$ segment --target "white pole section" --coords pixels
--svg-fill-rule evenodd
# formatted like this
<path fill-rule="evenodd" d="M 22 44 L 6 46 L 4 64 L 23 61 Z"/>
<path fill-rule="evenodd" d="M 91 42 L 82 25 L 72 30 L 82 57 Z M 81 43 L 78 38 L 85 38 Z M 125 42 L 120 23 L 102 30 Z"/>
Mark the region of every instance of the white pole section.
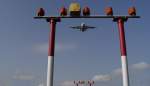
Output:
<path fill-rule="evenodd" d="M 48 60 L 47 73 L 47 86 L 53 86 L 53 76 L 54 72 L 53 74 L 54 70 L 54 57 L 52 56 L 48 56 Z"/>

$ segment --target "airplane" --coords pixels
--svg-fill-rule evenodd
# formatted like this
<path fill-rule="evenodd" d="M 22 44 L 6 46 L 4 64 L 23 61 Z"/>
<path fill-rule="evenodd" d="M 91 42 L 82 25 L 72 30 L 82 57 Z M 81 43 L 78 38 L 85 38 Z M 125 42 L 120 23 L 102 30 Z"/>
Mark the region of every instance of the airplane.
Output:
<path fill-rule="evenodd" d="M 79 26 L 72 26 L 69 28 L 78 29 L 82 32 L 86 31 L 88 29 L 93 29 L 97 27 L 95 27 L 86 25 L 85 23 L 81 23 L 81 25 Z"/>

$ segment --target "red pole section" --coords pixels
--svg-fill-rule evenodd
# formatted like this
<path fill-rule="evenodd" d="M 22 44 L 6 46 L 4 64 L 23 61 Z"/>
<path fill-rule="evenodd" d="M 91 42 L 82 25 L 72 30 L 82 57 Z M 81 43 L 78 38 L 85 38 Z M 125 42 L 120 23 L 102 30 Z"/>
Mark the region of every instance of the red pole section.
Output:
<path fill-rule="evenodd" d="M 121 56 L 127 56 L 126 48 L 125 35 L 124 26 L 124 22 L 122 18 L 119 18 L 118 21 L 118 27 L 119 31 L 120 43 Z"/>
<path fill-rule="evenodd" d="M 49 43 L 48 56 L 54 56 L 55 46 L 55 35 L 56 23 L 54 19 L 51 19 L 50 22 L 50 26 L 51 24 L 50 28 L 51 30 L 49 36 L 50 40 L 49 38 Z"/>

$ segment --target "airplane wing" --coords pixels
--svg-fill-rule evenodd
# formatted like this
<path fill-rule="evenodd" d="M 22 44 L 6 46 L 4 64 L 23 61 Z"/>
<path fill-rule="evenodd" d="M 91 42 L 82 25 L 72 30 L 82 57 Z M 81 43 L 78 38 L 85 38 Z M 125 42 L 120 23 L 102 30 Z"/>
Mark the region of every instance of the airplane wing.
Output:
<path fill-rule="evenodd" d="M 72 26 L 69 28 L 77 29 L 81 29 L 81 26 Z"/>
<path fill-rule="evenodd" d="M 97 28 L 92 26 L 87 26 L 87 28 L 92 29 Z"/>

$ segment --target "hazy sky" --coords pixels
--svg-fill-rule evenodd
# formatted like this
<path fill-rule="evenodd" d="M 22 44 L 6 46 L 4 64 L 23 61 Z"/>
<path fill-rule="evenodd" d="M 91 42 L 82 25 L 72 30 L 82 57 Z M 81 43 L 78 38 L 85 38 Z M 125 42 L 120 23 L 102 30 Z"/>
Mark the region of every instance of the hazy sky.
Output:
<path fill-rule="evenodd" d="M 114 10 L 114 15 L 127 15 L 127 11 L 128 7 L 135 6 L 137 9 L 137 15 L 141 15 L 141 19 L 129 19 L 125 24 L 126 37 L 128 58 L 129 66 L 130 78 L 130 82 L 131 86 L 149 86 L 150 82 L 150 43 L 150 33 L 149 24 L 150 16 L 149 7 L 150 0 L 0 0 L 0 63 L 0 86 L 45 86 L 46 78 L 47 62 L 47 58 L 49 27 L 49 23 L 43 20 L 36 20 L 32 18 L 36 15 L 36 10 L 40 7 L 44 8 L 47 16 L 50 15 L 58 15 L 60 7 L 63 6 L 69 7 L 69 6 L 72 1 L 76 1 L 80 3 L 82 8 L 85 6 L 89 6 L 91 9 L 91 14 L 97 14 L 104 15 L 103 10 L 106 6 L 112 6 Z M 95 80 L 95 86 L 121 86 L 122 84 L 121 76 L 120 72 L 121 64 L 120 52 L 118 36 L 118 29 L 117 24 L 110 19 L 62 19 L 62 22 L 57 23 L 56 41 L 55 64 L 54 81 L 56 86 L 74 86 L 72 83 L 73 80 Z M 97 27 L 97 28 L 93 30 L 89 30 L 84 33 L 76 30 L 70 29 L 69 26 L 78 25 L 82 23 L 83 22 L 89 25 Z"/>

